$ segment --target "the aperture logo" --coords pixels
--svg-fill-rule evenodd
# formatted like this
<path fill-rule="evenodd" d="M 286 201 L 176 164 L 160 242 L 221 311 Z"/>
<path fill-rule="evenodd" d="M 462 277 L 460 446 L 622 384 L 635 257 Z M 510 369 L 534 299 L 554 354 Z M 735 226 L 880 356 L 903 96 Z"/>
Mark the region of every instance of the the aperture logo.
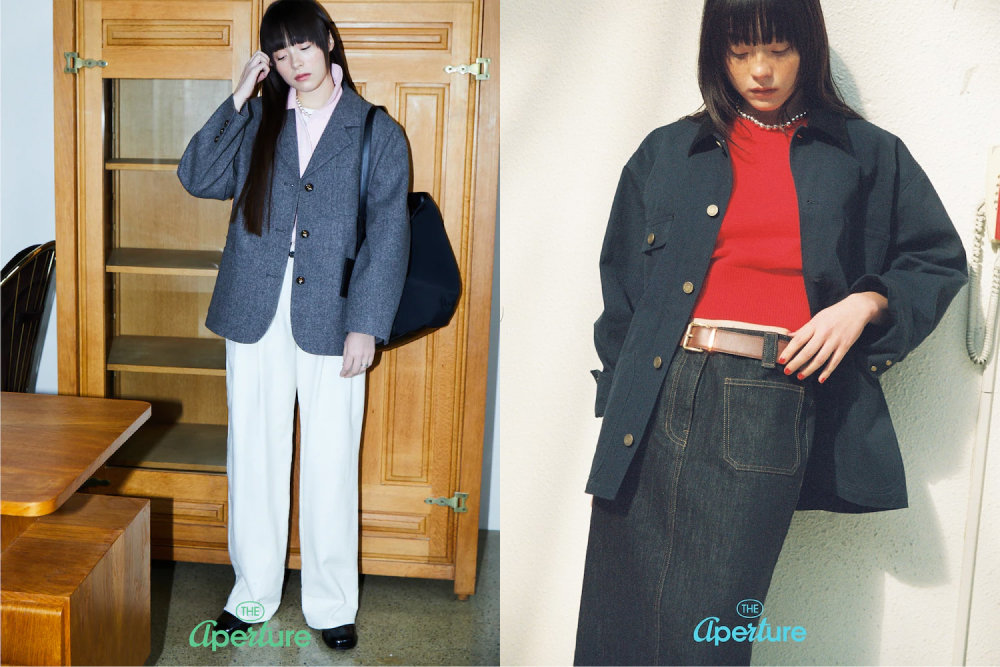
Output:
<path fill-rule="evenodd" d="M 756 641 L 785 642 L 790 638 L 797 642 L 805 641 L 806 629 L 801 626 L 770 626 L 765 617 L 755 624 L 751 622 L 745 626 L 739 625 L 732 628 L 719 624 L 720 617 L 709 616 L 698 623 L 694 630 L 693 637 L 696 642 L 713 642 L 717 647 L 720 642 L 735 641 Z M 752 619 L 760 618 L 763 613 L 763 604 L 755 599 L 744 599 L 736 605 L 737 614 L 743 618 Z"/>

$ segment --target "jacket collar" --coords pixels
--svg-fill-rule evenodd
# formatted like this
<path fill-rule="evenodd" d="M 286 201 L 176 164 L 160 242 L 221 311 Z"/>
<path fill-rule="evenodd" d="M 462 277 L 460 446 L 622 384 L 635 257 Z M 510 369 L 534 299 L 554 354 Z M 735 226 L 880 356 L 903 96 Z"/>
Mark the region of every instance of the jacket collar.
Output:
<path fill-rule="evenodd" d="M 803 127 L 802 133 L 811 132 L 850 152 L 851 146 L 846 127 L 846 118 L 840 114 L 824 108 L 817 108 L 809 112 L 807 125 Z M 719 141 L 726 138 L 717 133 L 707 112 L 700 122 L 699 127 L 690 145 L 688 152 L 689 157 L 696 152 L 703 149 L 709 149 Z"/>
<path fill-rule="evenodd" d="M 351 129 L 361 127 L 369 103 L 348 87 L 344 87 L 341 98 L 336 105 L 301 177 L 304 178 L 351 145 L 360 145 L 360 138 Z M 299 174 L 297 128 L 294 109 L 286 109 L 287 117 L 278 139 L 277 151 L 283 160 L 294 169 L 295 174 Z"/>

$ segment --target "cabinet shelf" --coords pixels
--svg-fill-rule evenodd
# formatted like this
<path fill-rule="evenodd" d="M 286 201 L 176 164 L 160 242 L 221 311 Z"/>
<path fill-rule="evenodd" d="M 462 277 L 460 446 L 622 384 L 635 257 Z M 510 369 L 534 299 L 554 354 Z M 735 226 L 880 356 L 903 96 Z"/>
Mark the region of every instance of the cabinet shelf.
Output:
<path fill-rule="evenodd" d="M 168 373 L 225 376 L 226 372 L 225 359 L 225 339 L 182 337 L 150 336 L 134 336 L 127 335 L 113 337 L 107 360 L 107 371 L 126 371 L 152 373 Z"/>
<path fill-rule="evenodd" d="M 176 171 L 180 161 L 179 159 L 152 158 L 112 158 L 105 161 L 105 168 L 109 170 L 132 170 L 155 171 Z"/>
<path fill-rule="evenodd" d="M 227 440 L 228 430 L 227 425 L 203 424 L 152 424 L 146 423 L 109 458 L 107 465 L 168 470 L 179 470 L 210 473 L 226 473 Z"/>
<path fill-rule="evenodd" d="M 153 274 L 158 275 L 217 276 L 222 251 L 133 248 L 113 248 L 110 253 L 106 266 L 107 273 Z"/>

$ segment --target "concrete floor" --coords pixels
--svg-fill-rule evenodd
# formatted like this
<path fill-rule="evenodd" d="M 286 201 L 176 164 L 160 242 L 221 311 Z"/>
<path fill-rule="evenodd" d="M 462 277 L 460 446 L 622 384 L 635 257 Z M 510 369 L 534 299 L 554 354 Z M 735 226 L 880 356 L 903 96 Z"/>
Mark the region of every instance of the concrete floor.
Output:
<path fill-rule="evenodd" d="M 151 581 L 152 647 L 146 665 L 499 665 L 499 531 L 480 531 L 476 593 L 463 603 L 454 596 L 452 581 L 364 575 L 357 618 L 358 646 L 350 651 L 333 651 L 324 644 L 319 631 L 308 628 L 302 615 L 300 570 L 288 570 L 280 609 L 267 624 L 269 630 L 306 630 L 310 637 L 307 647 L 300 647 L 293 641 L 291 647 L 225 646 L 213 651 L 212 647 L 190 646 L 191 631 L 201 622 L 219 617 L 235 579 L 232 566 L 153 560 Z M 204 633 L 204 626 L 198 634 L 199 642 Z"/>

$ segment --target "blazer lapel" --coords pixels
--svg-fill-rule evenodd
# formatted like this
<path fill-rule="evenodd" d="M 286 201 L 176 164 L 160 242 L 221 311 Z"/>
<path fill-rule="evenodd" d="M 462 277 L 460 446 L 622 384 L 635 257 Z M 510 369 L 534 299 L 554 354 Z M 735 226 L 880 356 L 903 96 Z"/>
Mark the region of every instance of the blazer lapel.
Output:
<path fill-rule="evenodd" d="M 276 151 L 281 159 L 292 169 L 297 179 L 299 172 L 299 164 L 296 119 L 294 115 L 294 110 L 286 110 L 286 118 L 278 137 Z"/>
<path fill-rule="evenodd" d="M 344 88 L 341 98 L 338 102 L 331 116 L 303 174 L 303 178 L 311 173 L 332 159 L 349 146 L 360 143 L 356 138 L 357 130 L 360 126 L 359 117 L 364 105 L 364 100 L 349 88 Z"/>

